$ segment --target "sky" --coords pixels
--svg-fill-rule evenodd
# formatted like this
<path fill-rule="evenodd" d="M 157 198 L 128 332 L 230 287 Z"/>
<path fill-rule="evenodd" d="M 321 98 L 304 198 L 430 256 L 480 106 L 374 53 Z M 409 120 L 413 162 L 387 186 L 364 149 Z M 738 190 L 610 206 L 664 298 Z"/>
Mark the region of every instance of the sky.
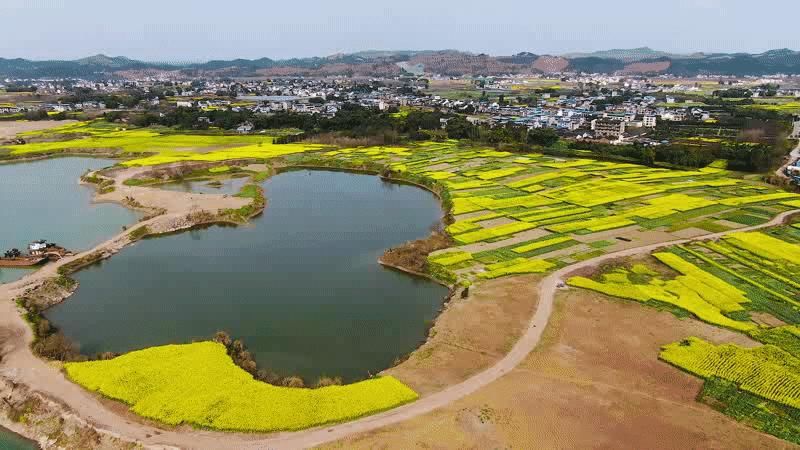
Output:
<path fill-rule="evenodd" d="M 252 0 L 224 1 L 215 0 L 0 0 L 1 37 L 0 57 L 38 59 L 76 59 L 100 53 L 158 62 L 190 62 L 221 59 L 269 57 L 275 59 L 328 55 L 374 49 L 387 50 L 453 49 L 496 55 L 509 55 L 524 51 L 540 54 L 557 54 L 645 46 L 671 52 L 759 52 L 780 47 L 800 50 L 800 33 L 796 32 L 800 9 L 799 0 L 674 0 L 660 1 L 632 0 L 590 1 L 482 0 L 298 0 L 294 1 Z"/>

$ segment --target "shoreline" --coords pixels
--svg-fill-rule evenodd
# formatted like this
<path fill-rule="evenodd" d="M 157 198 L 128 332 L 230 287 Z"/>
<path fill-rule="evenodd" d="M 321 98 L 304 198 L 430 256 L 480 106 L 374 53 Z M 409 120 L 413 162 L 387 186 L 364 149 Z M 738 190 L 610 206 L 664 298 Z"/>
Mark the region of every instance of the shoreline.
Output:
<path fill-rule="evenodd" d="M 91 203 L 114 203 L 133 210 L 148 213 L 161 213 L 154 217 L 131 224 L 121 233 L 91 249 L 83 251 L 71 257 L 45 265 L 47 269 L 39 270 L 11 283 L 0 285 L 0 296 L 5 290 L 9 299 L 35 290 L 59 275 L 66 276 L 111 257 L 128 246 L 141 239 L 155 239 L 159 237 L 184 232 L 188 230 L 213 226 L 238 226 L 248 223 L 225 218 L 218 215 L 210 220 L 182 224 L 178 226 L 163 227 L 156 231 L 132 238 L 137 230 L 151 227 L 155 224 L 162 224 L 175 217 L 175 213 L 166 212 L 150 206 L 135 204 L 100 194 L 96 184 L 79 179 L 79 184 L 94 188 L 95 194 Z M 449 292 L 442 300 L 437 317 L 442 313 L 453 296 L 453 288 L 429 275 L 378 260 L 378 264 L 398 270 L 410 276 L 422 277 L 448 288 Z M 55 296 L 45 309 L 68 299 L 74 290 Z M 327 167 L 285 166 L 289 170 L 313 170 L 332 171 L 336 169 Z M 370 171 L 339 169 L 339 171 L 369 175 L 379 175 L 378 171 Z M 428 330 L 424 339 L 408 354 L 397 356 L 403 360 L 410 354 L 417 350 L 430 338 Z M 262 214 L 266 208 L 265 204 L 255 209 L 247 218 L 248 220 Z M 439 194 L 426 186 L 409 182 L 404 184 L 420 187 L 433 194 L 437 199 L 441 198 Z M 29 432 L 28 428 L 15 426 L 25 437 L 43 438 Z M 32 356 L 49 365 L 58 363 L 33 355 L 29 345 L 25 348 Z M 141 426 L 154 426 L 161 431 L 168 430 L 168 426 L 157 423 L 148 424 L 144 422 Z M 151 189 L 146 186 L 128 186 L 128 190 Z M 402 183 L 402 180 L 381 177 L 385 182 Z M 380 371 L 389 370 L 397 365 L 392 365 Z M 254 201 L 249 198 L 247 205 L 252 205 Z M 114 177 L 116 187 L 119 179 Z M 223 434 L 231 434 L 220 431 L 214 431 Z M 10 426 L 17 425 L 9 421 Z M 85 391 L 89 395 L 93 394 L 89 391 Z M 31 328 L 26 322 L 25 327 Z M 82 390 L 81 386 L 73 385 Z M 258 181 L 259 188 L 263 190 Z"/>
<path fill-rule="evenodd" d="M 454 290 L 454 286 L 446 283 L 428 274 L 420 272 L 410 269 L 398 264 L 394 264 L 385 262 L 381 256 L 377 261 L 381 266 L 407 274 L 415 277 L 422 278 L 429 280 L 433 282 L 451 290 Z"/>
<path fill-rule="evenodd" d="M 561 278 L 577 270 L 619 258 L 648 253 L 655 249 L 670 245 L 716 238 L 731 232 L 751 231 L 780 224 L 800 211 L 794 210 L 779 214 L 769 221 L 761 225 L 634 248 L 604 255 L 567 266 L 546 276 L 539 285 L 540 299 L 524 333 L 498 362 L 461 382 L 452 385 L 409 404 L 384 412 L 340 424 L 317 427 L 301 431 L 246 435 L 226 432 L 180 428 L 170 429 L 133 421 L 108 406 L 99 403 L 92 393 L 69 381 L 49 363 L 31 354 L 30 345 L 31 329 L 23 320 L 24 329 L 18 338 L 25 347 L 12 349 L 12 357 L 34 356 L 41 371 L 35 371 L 42 378 L 33 378 L 42 389 L 31 394 L 55 398 L 64 411 L 62 415 L 74 418 L 99 433 L 129 442 L 135 442 L 150 448 L 170 448 L 174 445 L 196 448 L 215 448 L 236 443 L 236 448 L 297 448 L 315 446 L 354 434 L 368 431 L 424 414 L 472 393 L 502 376 L 519 365 L 532 350 L 536 348 L 547 325 Z M 93 249 L 75 256 L 76 258 L 120 246 L 109 257 L 131 243 L 129 233 L 149 223 L 169 223 L 167 219 L 180 218 L 174 211 L 141 222 Z M 14 290 L 35 284 L 38 278 L 45 282 L 44 271 L 66 265 L 56 262 L 15 282 L 0 286 L 0 297 L 13 294 Z M 25 374 L 6 370 L 6 354 L 0 364 L 0 380 L 25 379 Z M 379 260 L 380 264 L 414 275 L 413 271 L 383 263 Z M 17 323 L 23 319 L 15 313 L 13 318 L 5 318 Z M 318 167 L 317 170 L 336 170 L 329 167 Z M 63 388 L 62 396 L 58 395 L 59 388 Z M 436 192 L 424 187 L 439 197 Z M 181 232 L 180 227 L 172 232 Z M 379 172 L 364 171 L 373 174 Z"/>
<path fill-rule="evenodd" d="M 38 449 L 42 449 L 38 442 L 27 437 L 21 434 L 14 430 L 0 424 L 0 434 L 6 433 L 5 434 L 13 436 L 19 440 L 28 443 L 32 446 Z"/>

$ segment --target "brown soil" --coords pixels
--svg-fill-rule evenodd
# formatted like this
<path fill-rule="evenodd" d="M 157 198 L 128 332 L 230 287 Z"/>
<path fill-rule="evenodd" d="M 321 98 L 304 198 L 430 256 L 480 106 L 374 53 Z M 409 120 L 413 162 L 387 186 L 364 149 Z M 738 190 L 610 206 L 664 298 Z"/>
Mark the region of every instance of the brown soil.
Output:
<path fill-rule="evenodd" d="M 662 345 L 690 336 L 700 336 L 714 342 L 734 342 L 756 345 L 744 336 L 691 320 L 680 320 L 668 313 L 581 290 L 567 290 L 558 294 L 556 310 L 538 348 L 521 365 L 499 380 L 470 395 L 447 406 L 405 422 L 335 443 L 330 448 L 617 448 L 718 448 L 722 449 L 793 448 L 790 444 L 757 432 L 695 401 L 702 381 L 656 359 Z"/>
<path fill-rule="evenodd" d="M 157 428 L 118 414 L 88 392 L 67 380 L 54 363 L 41 360 L 31 353 L 32 332 L 11 300 L 58 274 L 55 270 L 97 251 L 110 256 L 131 242 L 130 233 L 145 225 L 155 234 L 183 229 L 195 223 L 190 218 L 195 212 L 240 207 L 249 200 L 219 195 L 196 195 L 121 185 L 143 169 L 134 168 L 115 174 L 117 192 L 97 197 L 100 201 L 133 202 L 147 209 L 160 209 L 164 214 L 141 223 L 88 252 L 53 263 L 16 282 L 0 285 L 0 381 L 23 386 L 42 398 L 56 401 L 48 411 L 59 411 L 59 416 L 90 424 L 102 434 L 118 436 L 147 445 L 173 445 L 185 448 L 306 448 L 337 439 L 348 439 L 339 446 L 440 447 L 530 447 L 532 442 L 539 447 L 627 447 L 752 448 L 785 447 L 789 444 L 747 428 L 694 401 L 700 381 L 657 360 L 658 346 L 695 334 L 718 342 L 732 333 L 688 320 L 680 322 L 671 315 L 580 291 L 557 304 L 564 304 L 550 322 L 557 285 L 575 271 L 619 258 L 648 254 L 660 246 L 684 243 L 677 241 L 628 249 L 570 265 L 540 279 L 533 276 L 487 282 L 473 288 L 471 299 L 454 301 L 437 321 L 430 343 L 421 349 L 431 355 L 418 354 L 391 371 L 424 394 L 418 401 L 383 413 L 349 422 L 293 433 L 262 435 L 211 432 L 204 430 Z M 15 423 L 7 426 L 23 434 L 43 437 L 43 431 Z M 745 228 L 751 230 L 782 223 L 795 213 L 786 211 L 766 224 Z M 467 353 L 457 353 L 437 343 L 466 346 Z M 447 339 L 449 332 L 470 338 Z M 726 233 L 708 234 L 710 240 Z"/>
<path fill-rule="evenodd" d="M 764 312 L 750 312 L 750 315 L 754 322 L 772 327 L 778 327 L 783 326 L 788 324 L 768 313 Z"/>
<path fill-rule="evenodd" d="M 41 257 L 33 257 L 25 256 L 27 257 L 9 258 L 4 258 L 0 257 L 0 268 L 5 267 L 32 267 L 37 265 L 43 262 L 47 258 Z"/>
<path fill-rule="evenodd" d="M 569 62 L 566 58 L 550 56 L 541 56 L 533 62 L 532 67 L 546 73 L 563 72 L 569 66 Z"/>
<path fill-rule="evenodd" d="M 423 396 L 459 382 L 497 362 L 506 354 L 524 331 L 536 307 L 539 276 L 527 276 L 492 280 L 473 286 L 467 299 L 454 296 L 431 330 L 428 341 L 418 349 L 403 363 L 384 372 L 398 378 Z"/>
<path fill-rule="evenodd" d="M 54 121 L 47 120 L 43 121 L 4 121 L 0 122 L 0 141 L 14 138 L 19 133 L 30 131 L 40 130 L 53 128 L 75 122 L 74 120 Z"/>
<path fill-rule="evenodd" d="M 648 63 L 644 62 L 639 62 L 626 65 L 624 69 L 623 68 L 623 73 L 658 73 L 666 71 L 672 64 L 668 61 L 662 61 L 660 62 L 652 62 Z"/>

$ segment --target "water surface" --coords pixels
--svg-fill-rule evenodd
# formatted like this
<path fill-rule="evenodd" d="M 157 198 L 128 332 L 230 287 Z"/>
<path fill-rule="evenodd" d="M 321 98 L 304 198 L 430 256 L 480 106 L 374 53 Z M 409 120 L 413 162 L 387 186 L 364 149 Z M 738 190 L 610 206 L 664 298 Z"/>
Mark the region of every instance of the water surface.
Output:
<path fill-rule="evenodd" d="M 183 181 L 163 184 L 154 186 L 161 189 L 174 191 L 210 194 L 223 194 L 232 195 L 238 193 L 241 189 L 249 180 L 249 177 L 231 178 L 220 181 L 221 185 L 213 186 L 209 184 L 212 180 L 188 181 Z"/>
<path fill-rule="evenodd" d="M 34 450 L 39 448 L 35 443 L 20 436 L 10 431 L 0 427 L 0 449 L 5 450 Z"/>
<path fill-rule="evenodd" d="M 389 367 L 396 357 L 414 350 L 424 339 L 429 321 L 434 319 L 447 292 L 441 285 L 381 267 L 376 261 L 386 248 L 427 235 L 442 213 L 434 195 L 415 187 L 387 183 L 374 176 L 308 170 L 279 174 L 264 183 L 269 206 L 262 216 L 246 227 L 216 227 L 142 241 L 101 263 L 74 274 L 81 284 L 75 295 L 46 315 L 89 354 L 104 351 L 123 352 L 144 347 L 209 338 L 219 329 L 245 341 L 261 366 L 271 368 L 284 375 L 299 374 L 310 380 L 324 374 L 356 379 Z"/>
<path fill-rule="evenodd" d="M 38 239 L 45 239 L 75 251 L 88 249 L 121 232 L 122 226 L 133 223 L 138 219 L 136 213 L 117 204 L 91 204 L 94 188 L 79 184 L 79 177 L 88 169 L 95 170 L 115 164 L 115 160 L 90 158 L 70 157 L 0 165 L 0 209 L 3 213 L 0 223 L 0 254 L 13 247 L 25 251 L 29 242 Z M 30 271 L 15 269 L 0 269 L 0 282 L 7 282 L 21 277 Z"/>

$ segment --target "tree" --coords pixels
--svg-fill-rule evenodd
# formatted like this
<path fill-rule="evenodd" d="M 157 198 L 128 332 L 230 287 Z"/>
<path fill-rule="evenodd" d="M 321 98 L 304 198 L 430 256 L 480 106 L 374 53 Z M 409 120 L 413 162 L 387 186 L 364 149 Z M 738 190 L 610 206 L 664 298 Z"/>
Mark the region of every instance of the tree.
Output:
<path fill-rule="evenodd" d="M 281 381 L 281 377 L 274 372 L 268 369 L 259 369 L 256 374 L 255 378 L 263 382 L 274 385 L 278 385 Z"/>
<path fill-rule="evenodd" d="M 408 132 L 412 132 L 420 130 L 433 130 L 441 128 L 441 123 L 440 119 L 443 118 L 443 113 L 436 111 L 431 112 L 415 110 L 410 112 L 405 119 L 405 127 Z"/>
<path fill-rule="evenodd" d="M 536 145 L 544 147 L 551 147 L 559 140 L 559 136 L 555 130 L 551 128 L 540 128 L 536 129 L 528 130 L 527 142 L 532 145 Z"/>
<path fill-rule="evenodd" d="M 292 377 L 287 377 L 283 379 L 281 384 L 286 387 L 299 388 L 303 388 L 305 385 L 303 379 L 297 376 L 290 376 Z"/>
<path fill-rule="evenodd" d="M 318 380 L 315 386 L 317 388 L 338 385 L 342 385 L 343 381 L 341 377 L 333 377 L 321 376 Z"/>
<path fill-rule="evenodd" d="M 224 331 L 217 331 L 214 336 L 213 341 L 221 344 L 227 348 L 231 345 L 232 341 L 230 336 Z"/>
<path fill-rule="evenodd" d="M 457 116 L 449 119 L 446 125 L 446 131 L 449 139 L 466 139 L 475 135 L 475 127 L 462 116 Z"/>
<path fill-rule="evenodd" d="M 46 336 L 51 333 L 52 329 L 50 322 L 46 319 L 40 319 L 35 326 L 36 336 Z"/>
<path fill-rule="evenodd" d="M 652 147 L 648 146 L 641 149 L 641 160 L 642 164 L 649 165 L 653 165 L 655 162 L 655 152 Z"/>
<path fill-rule="evenodd" d="M 63 361 L 70 361 L 78 358 L 79 354 L 72 343 L 61 333 L 55 333 L 42 338 L 37 339 L 33 344 L 33 348 L 36 353 L 47 358 Z"/>

